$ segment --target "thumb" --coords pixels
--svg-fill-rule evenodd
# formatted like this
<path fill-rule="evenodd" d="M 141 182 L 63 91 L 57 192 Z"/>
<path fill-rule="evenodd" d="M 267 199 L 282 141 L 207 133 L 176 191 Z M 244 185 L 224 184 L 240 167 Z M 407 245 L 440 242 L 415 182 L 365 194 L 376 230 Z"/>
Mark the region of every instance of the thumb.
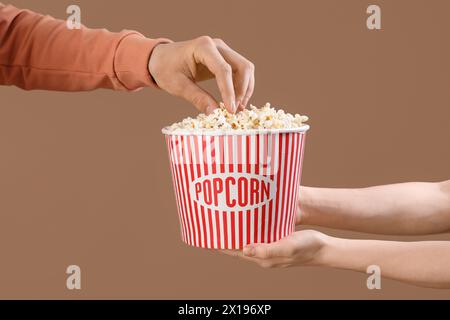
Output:
<path fill-rule="evenodd" d="M 183 98 L 188 101 L 192 104 L 201 112 L 208 114 L 218 107 L 218 103 L 210 94 L 200 87 L 187 77 L 182 79 L 179 84 L 182 89 L 180 95 Z"/>
<path fill-rule="evenodd" d="M 256 243 L 248 245 L 243 249 L 243 255 L 245 256 L 257 258 L 262 259 L 268 259 L 282 257 L 286 256 L 290 256 L 293 249 L 292 242 L 288 241 L 289 237 L 286 237 L 275 242 L 269 243 Z"/>

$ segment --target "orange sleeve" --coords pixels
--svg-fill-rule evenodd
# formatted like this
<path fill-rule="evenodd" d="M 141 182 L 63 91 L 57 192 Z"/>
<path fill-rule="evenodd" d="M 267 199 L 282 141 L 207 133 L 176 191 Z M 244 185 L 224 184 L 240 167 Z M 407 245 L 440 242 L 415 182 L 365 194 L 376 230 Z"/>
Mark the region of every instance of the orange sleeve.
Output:
<path fill-rule="evenodd" d="M 137 32 L 125 30 L 118 33 L 109 32 L 105 29 L 90 29 L 83 26 L 79 29 L 68 29 L 65 21 L 55 19 L 49 16 L 45 16 L 26 10 L 18 9 L 10 5 L 4 5 L 0 3 L 0 85 L 14 85 L 27 90 L 36 89 L 67 91 L 85 91 L 100 88 L 107 88 L 117 90 L 134 90 L 148 86 L 157 86 L 148 72 L 148 61 L 154 47 L 161 42 L 171 42 L 167 39 L 150 39 Z"/>

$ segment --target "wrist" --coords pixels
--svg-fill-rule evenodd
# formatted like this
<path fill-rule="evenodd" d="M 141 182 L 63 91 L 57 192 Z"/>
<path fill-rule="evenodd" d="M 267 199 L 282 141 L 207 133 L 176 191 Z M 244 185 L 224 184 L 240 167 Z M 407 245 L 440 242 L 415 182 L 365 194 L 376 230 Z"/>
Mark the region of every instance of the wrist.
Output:
<path fill-rule="evenodd" d="M 324 239 L 323 245 L 319 255 L 317 255 L 317 266 L 329 267 L 334 268 L 352 270 L 361 272 L 365 272 L 367 266 L 371 264 L 365 254 L 365 250 L 361 250 L 362 244 L 365 248 L 364 240 L 345 239 L 327 236 Z"/>
<path fill-rule="evenodd" d="M 161 42 L 156 44 L 153 48 L 150 56 L 148 62 L 148 73 L 156 85 L 157 83 L 156 78 L 156 74 L 158 71 L 158 69 L 160 58 L 161 53 L 160 52 L 163 48 L 166 43 L 167 45 L 167 42 Z"/>
<path fill-rule="evenodd" d="M 300 187 L 299 191 L 298 210 L 298 217 L 297 222 L 306 225 L 310 225 L 311 223 L 311 216 L 312 200 L 311 202 L 312 196 L 312 192 L 313 192 L 312 188 L 301 186 Z"/>
<path fill-rule="evenodd" d="M 316 266 L 324 267 L 328 267 L 331 266 L 331 262 L 332 262 L 331 258 L 333 257 L 333 252 L 337 238 L 332 237 L 322 233 L 318 233 L 318 240 L 320 244 L 320 245 L 319 249 L 315 255 L 313 261 L 311 261 L 311 265 Z"/>

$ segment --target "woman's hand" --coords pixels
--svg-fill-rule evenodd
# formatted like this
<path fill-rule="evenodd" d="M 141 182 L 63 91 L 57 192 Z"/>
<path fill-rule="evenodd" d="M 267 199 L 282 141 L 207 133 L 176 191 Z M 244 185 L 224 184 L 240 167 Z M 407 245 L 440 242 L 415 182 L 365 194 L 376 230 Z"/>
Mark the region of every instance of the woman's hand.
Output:
<path fill-rule="evenodd" d="M 324 248 L 328 237 L 324 234 L 313 230 L 302 230 L 294 233 L 276 242 L 268 244 L 262 243 L 248 245 L 241 251 L 224 251 L 226 254 L 236 256 L 248 261 L 254 262 L 261 266 L 266 268 L 279 267 L 306 266 L 318 265 L 321 260 L 322 249 Z"/>
<path fill-rule="evenodd" d="M 245 107 L 253 93 L 255 81 L 254 76 L 254 65 L 219 39 L 212 39 L 206 35 L 189 41 L 160 44 L 154 48 L 148 65 L 149 71 L 158 85 L 164 90 L 174 95 L 179 96 L 189 101 L 200 111 L 208 113 L 218 107 L 218 103 L 211 95 L 195 83 L 200 81 L 215 78 L 223 101 L 227 110 L 233 113 Z"/>

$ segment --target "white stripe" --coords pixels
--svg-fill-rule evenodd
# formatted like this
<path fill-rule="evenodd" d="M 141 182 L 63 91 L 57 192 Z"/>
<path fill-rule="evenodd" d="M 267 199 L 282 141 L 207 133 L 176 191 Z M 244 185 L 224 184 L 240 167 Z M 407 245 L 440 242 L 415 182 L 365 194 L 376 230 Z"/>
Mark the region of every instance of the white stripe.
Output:
<path fill-rule="evenodd" d="M 280 239 L 281 219 L 280 219 L 282 214 L 281 210 L 283 201 L 283 196 L 282 191 L 284 190 L 283 186 L 284 178 L 284 160 L 286 155 L 285 154 L 285 137 L 283 137 L 283 133 L 279 135 L 282 137 L 281 146 L 280 159 L 279 163 L 280 177 L 279 182 L 280 180 L 279 196 L 277 212 L 277 227 L 275 240 L 279 240 Z"/>

